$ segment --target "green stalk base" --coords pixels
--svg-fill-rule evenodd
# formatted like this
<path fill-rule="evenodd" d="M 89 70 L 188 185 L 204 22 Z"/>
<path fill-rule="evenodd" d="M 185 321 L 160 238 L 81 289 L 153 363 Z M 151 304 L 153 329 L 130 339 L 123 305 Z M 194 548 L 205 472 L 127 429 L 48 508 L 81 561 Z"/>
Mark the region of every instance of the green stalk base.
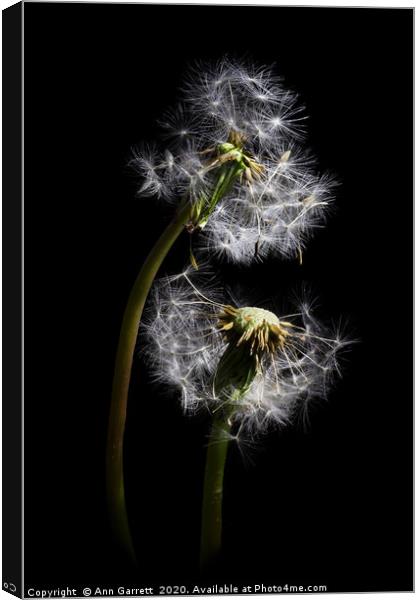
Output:
<path fill-rule="evenodd" d="M 229 427 L 227 423 L 215 418 L 212 427 L 207 453 L 204 481 L 203 494 L 201 539 L 200 562 L 201 571 L 210 567 L 220 553 L 222 537 L 222 514 L 223 484 L 225 465 L 229 442 Z"/>

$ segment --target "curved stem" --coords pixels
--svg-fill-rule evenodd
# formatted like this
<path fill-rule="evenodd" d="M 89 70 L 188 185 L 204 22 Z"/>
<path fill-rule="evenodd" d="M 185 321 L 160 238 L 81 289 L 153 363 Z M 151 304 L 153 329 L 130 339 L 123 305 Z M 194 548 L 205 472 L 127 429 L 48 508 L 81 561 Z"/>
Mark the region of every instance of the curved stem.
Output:
<path fill-rule="evenodd" d="M 207 453 L 204 481 L 202 511 L 201 545 L 200 558 L 201 569 L 208 567 L 217 557 L 221 549 L 222 529 L 222 514 L 223 484 L 225 465 L 229 441 L 229 426 L 226 420 L 222 420 L 215 418 L 213 422 Z"/>
<path fill-rule="evenodd" d="M 106 473 L 108 504 L 111 524 L 117 540 L 130 558 L 135 564 L 135 555 L 128 522 L 125 499 L 123 467 L 123 444 L 127 407 L 127 403 L 133 358 L 141 318 L 146 299 L 156 275 L 165 257 L 175 241 L 183 230 L 190 218 L 191 206 L 187 203 L 181 209 L 163 233 L 148 256 L 133 286 L 123 318 L 116 358 L 108 432 Z"/>

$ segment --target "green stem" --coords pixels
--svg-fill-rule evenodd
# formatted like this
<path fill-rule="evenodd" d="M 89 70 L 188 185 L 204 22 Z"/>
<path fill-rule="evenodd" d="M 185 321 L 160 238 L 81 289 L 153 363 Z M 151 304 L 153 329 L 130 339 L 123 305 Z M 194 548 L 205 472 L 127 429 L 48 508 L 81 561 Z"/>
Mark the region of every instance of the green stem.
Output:
<path fill-rule="evenodd" d="M 111 525 L 117 540 L 128 556 L 135 563 L 135 555 L 128 522 L 125 499 L 123 467 L 123 443 L 126 418 L 128 395 L 134 352 L 138 335 L 139 326 L 145 302 L 156 275 L 165 257 L 175 241 L 183 230 L 190 218 L 191 207 L 187 202 L 181 209 L 163 233 L 148 256 L 134 284 L 123 318 L 116 358 L 110 413 L 107 447 L 107 455 L 106 474 L 108 503 Z"/>
<path fill-rule="evenodd" d="M 217 557 L 221 549 L 222 529 L 222 509 L 224 472 L 229 442 L 229 426 L 226 420 L 222 420 L 215 418 L 213 422 L 207 453 L 204 481 L 202 512 L 201 544 L 200 561 L 201 568 L 204 569 L 209 566 Z"/>

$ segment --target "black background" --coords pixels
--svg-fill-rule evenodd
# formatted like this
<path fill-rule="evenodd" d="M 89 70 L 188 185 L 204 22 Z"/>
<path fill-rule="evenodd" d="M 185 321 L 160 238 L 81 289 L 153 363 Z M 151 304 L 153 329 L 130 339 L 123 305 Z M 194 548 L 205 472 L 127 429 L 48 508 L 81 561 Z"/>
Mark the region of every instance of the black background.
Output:
<path fill-rule="evenodd" d="M 184 70 L 192 60 L 246 55 L 260 63 L 276 63 L 287 84 L 299 92 L 309 114 L 308 143 L 318 157 L 321 169 L 334 171 L 340 181 L 334 215 L 306 252 L 303 265 L 272 260 L 248 270 L 225 269 L 227 274 L 257 289 L 282 294 L 308 281 L 320 297 L 321 315 L 348 319 L 351 333 L 360 340 L 347 356 L 343 376 L 327 402 L 313 407 L 310 429 L 290 428 L 264 438 L 260 449 L 245 460 L 232 448 L 227 468 L 225 490 L 225 550 L 222 571 L 208 582 L 326 585 L 330 591 L 410 590 L 412 586 L 412 14 L 411 10 L 58 4 L 25 4 L 26 344 L 25 547 L 26 585 L 120 585 L 185 584 L 202 581 L 197 572 L 201 490 L 208 422 L 184 418 L 176 398 L 150 385 L 145 367 L 136 359 L 130 399 L 125 451 L 128 508 L 141 567 L 134 573 L 123 563 L 110 537 L 105 506 L 104 467 L 106 431 L 114 357 L 122 313 L 133 279 L 169 216 L 159 203 L 135 197 L 137 183 L 126 166 L 132 144 L 157 137 L 156 118 L 175 101 Z M 183 267 L 187 240 L 181 239 L 163 269 L 169 271 Z"/>

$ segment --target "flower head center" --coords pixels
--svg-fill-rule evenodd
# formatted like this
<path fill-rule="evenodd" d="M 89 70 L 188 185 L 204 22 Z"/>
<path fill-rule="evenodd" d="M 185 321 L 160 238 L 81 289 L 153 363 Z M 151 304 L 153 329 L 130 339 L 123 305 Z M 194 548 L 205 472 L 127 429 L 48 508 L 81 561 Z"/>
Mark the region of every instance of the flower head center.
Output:
<path fill-rule="evenodd" d="M 235 320 L 235 324 L 239 330 L 266 325 L 279 325 L 279 319 L 275 314 L 265 309 L 254 307 L 245 307 L 237 309 L 237 316 Z"/>
<path fill-rule="evenodd" d="M 264 170 L 262 165 L 258 163 L 254 156 L 247 152 L 244 148 L 247 139 L 245 135 L 233 129 L 229 133 L 227 141 L 219 144 L 215 147 L 204 150 L 202 154 L 209 154 L 212 156 L 206 170 L 211 170 L 223 166 L 232 165 L 235 176 L 239 175 L 242 181 L 243 174 L 247 182 L 250 183 L 255 179 L 261 179 Z"/>
<path fill-rule="evenodd" d="M 247 307 L 237 308 L 230 306 L 225 306 L 223 311 L 219 316 L 219 323 L 227 341 L 237 347 L 246 346 L 249 350 L 249 354 L 255 355 L 260 358 L 267 353 L 274 353 L 278 348 L 283 349 L 287 338 L 290 334 L 289 329 L 292 325 L 279 320 L 275 314 L 265 309 L 253 307 Z"/>

